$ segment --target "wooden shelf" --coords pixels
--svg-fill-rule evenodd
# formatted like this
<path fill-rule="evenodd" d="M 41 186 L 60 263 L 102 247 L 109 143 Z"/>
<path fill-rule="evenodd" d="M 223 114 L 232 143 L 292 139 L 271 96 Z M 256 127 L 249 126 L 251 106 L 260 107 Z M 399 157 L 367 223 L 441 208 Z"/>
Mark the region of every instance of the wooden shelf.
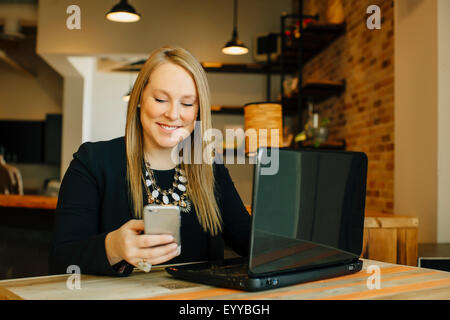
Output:
<path fill-rule="evenodd" d="M 327 141 L 322 143 L 317 147 L 315 147 L 313 142 L 311 141 L 305 141 L 299 142 L 297 143 L 295 148 L 297 149 L 308 148 L 320 149 L 337 150 L 345 150 L 346 146 L 346 144 L 345 140 L 329 140 Z"/>
<path fill-rule="evenodd" d="M 242 73 L 259 74 L 263 74 L 267 72 L 267 66 L 261 63 L 232 63 L 210 62 L 201 62 L 202 65 L 206 72 L 219 73 Z"/>
<path fill-rule="evenodd" d="M 243 106 L 227 106 L 213 105 L 212 107 L 211 105 L 211 110 L 212 114 L 234 114 L 243 115 L 244 113 L 244 111 Z"/>
<path fill-rule="evenodd" d="M 303 107 L 305 108 L 308 100 L 318 103 L 334 96 L 341 94 L 345 89 L 345 82 L 326 81 L 320 80 L 322 81 L 307 81 L 303 87 Z M 225 106 L 215 105 L 210 107 L 213 114 L 235 114 L 244 115 L 244 106 Z M 283 107 L 283 113 L 286 115 L 290 115 L 297 114 L 297 98 L 294 96 L 285 99 Z"/>
<path fill-rule="evenodd" d="M 302 95 L 303 99 L 302 104 L 303 108 L 307 108 L 307 102 L 311 101 L 315 103 L 319 103 L 333 96 L 337 96 L 341 94 L 345 89 L 345 81 L 338 82 L 334 81 L 306 81 L 303 87 Z M 297 98 L 294 94 L 294 96 L 284 99 L 283 112 L 288 115 L 291 114 L 297 114 L 298 110 L 297 103 Z"/>

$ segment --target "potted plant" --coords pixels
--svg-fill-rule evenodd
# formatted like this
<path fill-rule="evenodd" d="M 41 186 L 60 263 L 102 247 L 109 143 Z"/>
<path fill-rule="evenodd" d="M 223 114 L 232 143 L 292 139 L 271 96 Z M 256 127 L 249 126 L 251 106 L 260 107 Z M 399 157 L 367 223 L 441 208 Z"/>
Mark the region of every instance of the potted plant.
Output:
<path fill-rule="evenodd" d="M 297 134 L 294 140 L 296 143 L 300 143 L 304 141 L 311 141 L 312 145 L 317 148 L 321 145 L 319 144 L 326 142 L 328 138 L 328 125 L 330 121 L 327 117 L 321 120 L 319 127 L 313 127 L 309 120 L 305 125 L 304 130 Z"/>

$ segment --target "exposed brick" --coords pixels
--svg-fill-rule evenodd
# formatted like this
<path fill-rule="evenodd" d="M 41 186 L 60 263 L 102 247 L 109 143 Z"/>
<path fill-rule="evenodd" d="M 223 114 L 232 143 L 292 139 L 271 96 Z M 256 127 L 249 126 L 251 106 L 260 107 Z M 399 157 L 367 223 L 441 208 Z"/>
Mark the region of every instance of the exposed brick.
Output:
<path fill-rule="evenodd" d="M 394 31 L 392 0 L 374 0 L 369 4 L 378 4 L 382 10 L 382 30 L 367 30 L 366 23 L 368 2 L 357 0 L 350 1 L 344 0 L 303 0 L 305 14 L 319 14 L 321 22 L 326 22 L 327 17 L 336 17 L 337 12 L 333 11 L 341 5 L 347 27 L 345 35 L 336 40 L 318 55 L 309 61 L 304 67 L 304 79 L 346 80 L 346 90 L 340 97 L 327 100 L 320 104 L 321 116 L 333 119 L 329 127 L 329 135 L 331 139 L 345 138 L 348 150 L 361 151 L 366 153 L 369 159 L 368 182 L 368 192 L 365 206 L 369 209 L 392 213 L 393 209 L 394 129 Z"/>

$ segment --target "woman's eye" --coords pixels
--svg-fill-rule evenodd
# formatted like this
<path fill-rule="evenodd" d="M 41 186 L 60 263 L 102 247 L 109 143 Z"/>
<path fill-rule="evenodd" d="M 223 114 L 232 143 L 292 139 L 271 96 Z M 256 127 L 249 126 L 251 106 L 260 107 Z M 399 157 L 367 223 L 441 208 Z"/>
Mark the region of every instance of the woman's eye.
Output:
<path fill-rule="evenodd" d="M 156 102 L 162 103 L 167 101 L 161 99 L 155 98 L 154 98 Z"/>
<path fill-rule="evenodd" d="M 193 104 L 183 103 L 181 104 L 184 106 L 189 107 L 193 106 Z"/>

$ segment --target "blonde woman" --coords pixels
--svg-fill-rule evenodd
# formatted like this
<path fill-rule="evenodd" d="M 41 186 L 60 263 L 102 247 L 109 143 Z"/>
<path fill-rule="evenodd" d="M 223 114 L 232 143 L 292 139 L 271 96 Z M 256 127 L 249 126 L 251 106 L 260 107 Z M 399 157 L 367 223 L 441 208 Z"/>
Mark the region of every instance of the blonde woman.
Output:
<path fill-rule="evenodd" d="M 129 100 L 125 136 L 108 141 L 83 143 L 75 154 L 62 182 L 57 205 L 53 245 L 49 259 L 51 273 L 65 273 L 69 265 L 78 265 L 82 273 L 124 276 L 129 275 L 135 267 L 149 266 L 158 264 L 223 259 L 225 243 L 240 255 L 248 255 L 250 218 L 236 190 L 226 167 L 210 159 L 201 163 L 185 157 L 188 161 L 175 161 L 172 151 L 183 144 L 194 149 L 194 144 L 200 144 L 203 151 L 208 141 L 193 139 L 194 131 L 199 130 L 202 138 L 211 126 L 209 87 L 205 73 L 199 62 L 185 49 L 178 47 L 164 47 L 154 51 L 143 66 L 136 80 Z M 144 235 L 143 208 L 147 203 L 177 205 L 181 208 L 181 246 L 169 235 Z"/>

